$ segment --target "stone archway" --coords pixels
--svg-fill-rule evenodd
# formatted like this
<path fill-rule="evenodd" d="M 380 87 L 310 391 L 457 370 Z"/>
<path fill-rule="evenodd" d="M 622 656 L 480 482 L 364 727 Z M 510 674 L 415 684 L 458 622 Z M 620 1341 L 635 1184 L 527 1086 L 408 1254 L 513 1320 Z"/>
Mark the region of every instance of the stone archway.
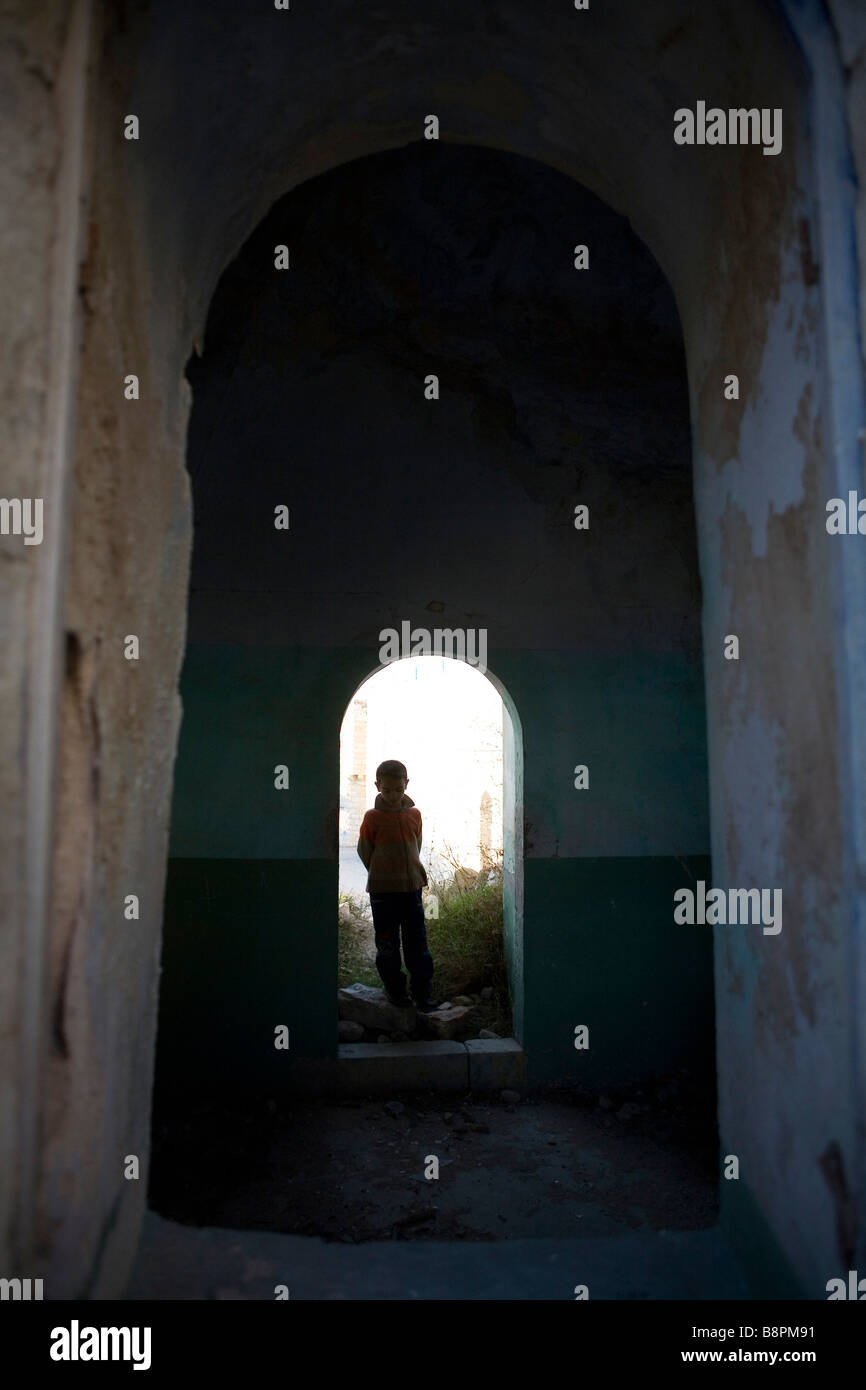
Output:
<path fill-rule="evenodd" d="M 515 1033 L 526 1050 L 531 1082 L 573 1080 L 606 1085 L 666 1074 L 696 1058 L 712 1074 L 712 962 L 709 938 L 677 941 L 668 904 L 680 880 L 709 874 L 704 694 L 687 391 L 680 324 L 662 273 L 622 218 L 547 166 L 477 147 L 429 149 L 421 142 L 336 169 L 278 201 L 222 277 L 209 313 L 204 352 L 187 366 L 195 397 L 188 444 L 196 526 L 182 695 L 186 712 L 175 777 L 164 922 L 157 1082 L 200 1088 L 204 1076 L 232 1076 L 246 1090 L 277 1084 L 286 1064 L 261 1057 L 262 1011 L 293 1018 L 293 1078 L 335 1056 L 332 940 L 312 924 L 330 921 L 335 893 L 336 799 L 322 772 L 331 765 L 346 683 L 362 676 L 387 629 L 440 627 L 483 637 L 484 654 L 529 750 L 521 811 L 511 806 L 507 918 Z M 593 245 L 595 275 L 582 278 L 573 266 L 573 226 Z M 290 238 L 295 259 L 291 275 L 276 272 L 274 249 Z M 224 1020 L 215 1039 L 203 1011 L 190 1018 L 196 994 Z M 588 1026 L 598 1045 L 576 1058 L 575 1027 Z M 275 795 L 272 772 L 285 764 L 291 783 Z M 370 248 L 363 273 L 353 257 L 356 236 Z M 236 958 L 239 921 L 251 938 L 243 959 Z M 515 846 L 526 837 L 524 884 Z"/>

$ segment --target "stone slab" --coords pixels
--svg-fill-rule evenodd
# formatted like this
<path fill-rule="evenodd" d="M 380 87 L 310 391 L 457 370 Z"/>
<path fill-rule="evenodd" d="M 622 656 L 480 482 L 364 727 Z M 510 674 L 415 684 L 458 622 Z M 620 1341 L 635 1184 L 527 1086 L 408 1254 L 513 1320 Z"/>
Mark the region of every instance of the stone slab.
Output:
<path fill-rule="evenodd" d="M 391 1094 L 397 1090 L 470 1090 L 482 1092 L 510 1089 L 525 1091 L 527 1084 L 527 1059 L 519 1042 L 511 1038 L 489 1040 L 471 1039 L 466 1041 L 432 1040 L 377 1044 L 357 1043 L 339 1045 L 337 1058 L 292 1058 L 287 1077 L 288 1089 L 299 1094 L 332 1097 L 365 1094 Z"/>
<path fill-rule="evenodd" d="M 469 1039 L 464 1044 L 468 1055 L 470 1088 L 473 1092 L 496 1091 L 503 1089 L 525 1090 L 527 1082 L 527 1058 L 519 1042 L 512 1038 L 502 1039 Z"/>
<path fill-rule="evenodd" d="M 408 1033 L 415 1027 L 416 1013 L 414 1005 L 403 1008 L 391 1004 L 383 989 L 357 983 L 337 991 L 339 1019 L 356 1022 L 364 1027 L 387 1033 L 398 1031 Z"/>
<path fill-rule="evenodd" d="M 468 1055 L 464 1044 L 450 1041 L 426 1041 L 394 1044 L 343 1044 L 338 1047 L 339 1089 L 341 1095 L 392 1094 L 396 1091 L 420 1090 L 460 1091 L 469 1089 Z"/>
<path fill-rule="evenodd" d="M 478 1010 L 476 1006 L 450 1004 L 431 1013 L 419 1012 L 417 1022 L 418 1030 L 435 1039 L 461 1041 L 477 1030 Z"/>

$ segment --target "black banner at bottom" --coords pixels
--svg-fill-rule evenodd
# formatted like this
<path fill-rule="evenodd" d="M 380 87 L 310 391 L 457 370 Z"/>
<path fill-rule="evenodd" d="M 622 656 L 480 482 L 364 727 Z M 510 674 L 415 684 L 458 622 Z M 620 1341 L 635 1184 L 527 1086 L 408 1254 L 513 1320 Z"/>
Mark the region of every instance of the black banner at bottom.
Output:
<path fill-rule="evenodd" d="M 676 1366 L 731 1365 L 808 1366 L 826 1376 L 854 1364 L 863 1344 L 866 1309 L 837 1302 L 608 1302 L 576 1299 L 569 1304 L 543 1301 L 310 1301 L 275 1301 L 27 1303 L 6 1300 L 0 1308 L 5 1363 L 23 1371 L 92 1378 L 108 1367 L 114 1375 L 150 1376 L 159 1380 L 185 1372 L 207 1377 L 310 1374 L 319 1358 L 322 1373 L 354 1374 L 372 1359 L 414 1375 L 425 1369 L 459 1370 L 462 1378 L 477 1365 L 487 1376 L 499 1367 L 523 1374 L 537 1358 L 541 1375 L 552 1372 L 551 1355 L 567 1357 L 576 1374 L 591 1367 L 595 1373 L 634 1370 L 663 1375 Z"/>

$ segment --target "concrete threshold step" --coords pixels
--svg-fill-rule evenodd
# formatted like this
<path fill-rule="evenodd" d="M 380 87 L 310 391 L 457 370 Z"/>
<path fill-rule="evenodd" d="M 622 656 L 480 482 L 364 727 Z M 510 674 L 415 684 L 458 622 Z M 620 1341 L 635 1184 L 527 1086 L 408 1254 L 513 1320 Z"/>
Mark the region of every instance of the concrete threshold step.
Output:
<path fill-rule="evenodd" d="M 137 1258 L 125 1297 L 129 1300 L 274 1300 L 276 1285 L 287 1285 L 291 1300 L 549 1300 L 574 1302 L 576 1285 L 587 1285 L 589 1300 L 749 1299 L 750 1292 L 738 1264 L 717 1227 L 695 1231 L 638 1231 L 608 1238 L 526 1239 L 495 1241 L 381 1241 L 352 1245 L 277 1233 L 182 1226 L 147 1211 Z"/>
<path fill-rule="evenodd" d="M 339 1045 L 337 1059 L 293 1059 L 291 1088 L 298 1091 L 341 1096 L 374 1095 L 415 1090 L 493 1092 L 505 1089 L 523 1090 L 526 1086 L 527 1058 L 520 1044 L 515 1038 L 502 1039 L 474 1039 L 462 1042 L 440 1040 L 382 1044 L 349 1043 Z"/>

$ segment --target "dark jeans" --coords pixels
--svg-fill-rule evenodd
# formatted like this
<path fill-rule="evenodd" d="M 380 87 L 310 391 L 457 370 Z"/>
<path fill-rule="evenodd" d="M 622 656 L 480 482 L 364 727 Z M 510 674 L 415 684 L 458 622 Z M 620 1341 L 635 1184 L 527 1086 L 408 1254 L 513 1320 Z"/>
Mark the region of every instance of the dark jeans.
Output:
<path fill-rule="evenodd" d="M 401 930 L 403 955 L 410 978 L 412 996 L 416 1002 L 426 1001 L 430 996 L 430 987 L 434 966 L 427 944 L 426 929 L 420 889 L 412 892 L 394 893 L 369 893 L 374 926 L 376 949 L 376 967 L 387 992 L 399 995 L 405 991 L 406 981 L 401 968 L 400 948 Z"/>

